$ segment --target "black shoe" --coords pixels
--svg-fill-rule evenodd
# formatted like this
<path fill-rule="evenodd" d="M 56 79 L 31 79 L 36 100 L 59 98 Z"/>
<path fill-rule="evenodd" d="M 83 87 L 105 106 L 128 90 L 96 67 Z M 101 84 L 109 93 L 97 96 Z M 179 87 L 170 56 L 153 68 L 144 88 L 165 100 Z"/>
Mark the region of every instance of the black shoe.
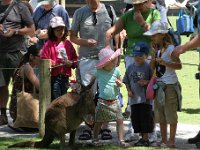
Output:
<path fill-rule="evenodd" d="M 149 140 L 140 139 L 139 141 L 134 144 L 134 146 L 142 146 L 146 147 L 150 146 Z"/>
<path fill-rule="evenodd" d="M 188 139 L 188 143 L 190 144 L 194 144 L 198 142 L 200 142 L 200 130 L 197 135 L 195 137 L 191 138 Z"/>

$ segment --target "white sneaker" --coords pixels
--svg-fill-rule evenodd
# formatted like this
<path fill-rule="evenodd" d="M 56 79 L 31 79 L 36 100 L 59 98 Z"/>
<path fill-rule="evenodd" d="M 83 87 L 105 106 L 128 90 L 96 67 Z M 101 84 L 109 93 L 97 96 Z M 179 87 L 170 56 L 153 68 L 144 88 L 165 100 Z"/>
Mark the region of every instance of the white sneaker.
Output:
<path fill-rule="evenodd" d="M 135 133 L 132 132 L 134 131 L 129 130 L 128 131 L 125 135 L 125 142 L 128 142 L 135 141 L 139 140 L 139 134 Z"/>
<path fill-rule="evenodd" d="M 149 133 L 149 142 L 152 143 L 157 141 L 157 135 L 156 131 L 151 132 L 153 133 Z"/>

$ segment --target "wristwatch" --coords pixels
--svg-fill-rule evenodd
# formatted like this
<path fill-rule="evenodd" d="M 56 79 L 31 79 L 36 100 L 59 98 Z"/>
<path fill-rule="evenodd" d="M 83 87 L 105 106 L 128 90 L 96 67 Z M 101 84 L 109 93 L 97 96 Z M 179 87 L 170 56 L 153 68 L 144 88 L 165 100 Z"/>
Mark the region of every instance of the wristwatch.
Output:
<path fill-rule="evenodd" d="M 19 33 L 19 29 L 16 29 L 15 31 L 15 35 L 18 35 Z"/>

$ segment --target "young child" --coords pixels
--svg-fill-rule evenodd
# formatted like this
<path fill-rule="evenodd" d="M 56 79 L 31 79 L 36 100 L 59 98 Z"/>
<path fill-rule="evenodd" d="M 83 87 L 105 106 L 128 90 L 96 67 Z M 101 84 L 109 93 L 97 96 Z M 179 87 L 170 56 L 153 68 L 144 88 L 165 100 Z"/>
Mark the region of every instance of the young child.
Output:
<path fill-rule="evenodd" d="M 124 147 L 129 146 L 124 141 L 124 131 L 123 118 L 120 105 L 118 92 L 118 88 L 122 86 L 123 83 L 121 82 L 120 77 L 120 71 L 116 66 L 117 62 L 117 58 L 120 54 L 120 49 L 114 52 L 111 48 L 107 47 L 103 49 L 102 49 L 98 55 L 99 57 L 99 62 L 96 66 L 97 70 L 95 74 L 95 76 L 97 80 L 99 88 L 99 97 L 96 108 L 95 115 L 94 137 L 93 142 L 94 146 L 99 144 L 99 141 L 98 136 L 102 123 L 112 121 L 116 121 L 117 123 L 117 130 L 119 138 L 119 146 Z"/>
<path fill-rule="evenodd" d="M 66 38 L 68 34 L 68 30 L 62 18 L 57 16 L 55 17 L 54 17 L 50 20 L 50 24 L 48 30 L 48 39 L 49 39 L 44 45 L 41 54 L 41 58 L 44 59 L 51 59 L 52 68 L 51 73 L 51 91 L 52 95 L 51 100 L 53 100 L 62 95 L 66 93 L 68 88 L 69 82 L 69 78 L 71 75 L 71 68 L 76 68 L 77 64 L 76 65 L 77 59 L 77 55 L 75 50 L 71 42 L 68 40 Z M 63 65 L 58 67 L 55 67 L 59 65 Z"/>
<path fill-rule="evenodd" d="M 152 54 L 151 67 L 156 70 L 157 82 L 155 83 L 159 86 L 158 87 L 156 94 L 155 105 L 155 116 L 160 125 L 161 134 L 162 140 L 158 144 L 158 146 L 169 147 L 175 147 L 175 138 L 177 126 L 178 119 L 177 112 L 180 108 L 180 103 L 181 98 L 180 85 L 178 81 L 178 78 L 176 73 L 175 70 L 183 68 L 180 62 L 180 59 L 173 56 L 173 52 L 174 48 L 175 48 L 169 35 L 168 36 L 168 31 L 164 24 L 159 21 L 155 21 L 152 25 L 149 31 L 145 32 L 144 35 L 149 36 L 151 36 L 152 41 L 152 45 L 156 45 L 157 50 L 159 48 L 156 52 L 153 48 Z M 170 126 L 169 142 L 167 139 L 167 127 L 168 123 Z"/>
<path fill-rule="evenodd" d="M 150 79 L 152 75 L 152 71 L 149 64 L 145 61 L 147 57 L 149 50 L 149 46 L 144 42 L 137 42 L 133 47 L 132 55 L 133 55 L 135 61 L 127 69 L 124 76 L 123 81 L 125 83 L 127 91 L 128 91 L 128 96 L 130 97 L 130 101 L 129 101 L 131 108 L 131 117 L 132 125 L 134 129 L 134 133 L 140 133 L 142 137 L 139 141 L 134 144 L 134 146 L 149 146 L 148 133 L 152 132 L 154 127 L 152 110 L 152 106 L 151 101 L 147 100 L 146 97 L 146 88 Z"/>

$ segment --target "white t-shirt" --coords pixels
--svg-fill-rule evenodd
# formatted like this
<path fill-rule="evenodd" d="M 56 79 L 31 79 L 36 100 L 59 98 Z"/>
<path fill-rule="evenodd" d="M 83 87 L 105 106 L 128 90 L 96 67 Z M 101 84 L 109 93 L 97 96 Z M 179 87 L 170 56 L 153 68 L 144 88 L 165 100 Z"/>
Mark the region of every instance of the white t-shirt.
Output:
<path fill-rule="evenodd" d="M 176 72 L 174 71 L 176 70 L 168 67 L 166 67 L 166 69 L 162 77 L 159 78 L 158 81 L 161 81 L 167 84 L 173 84 L 177 82 L 178 82 L 178 78 Z M 173 46 L 175 45 L 169 45 L 162 55 L 161 57 L 164 61 L 168 63 L 172 63 L 173 62 L 171 58 L 171 55 L 175 47 Z"/>

